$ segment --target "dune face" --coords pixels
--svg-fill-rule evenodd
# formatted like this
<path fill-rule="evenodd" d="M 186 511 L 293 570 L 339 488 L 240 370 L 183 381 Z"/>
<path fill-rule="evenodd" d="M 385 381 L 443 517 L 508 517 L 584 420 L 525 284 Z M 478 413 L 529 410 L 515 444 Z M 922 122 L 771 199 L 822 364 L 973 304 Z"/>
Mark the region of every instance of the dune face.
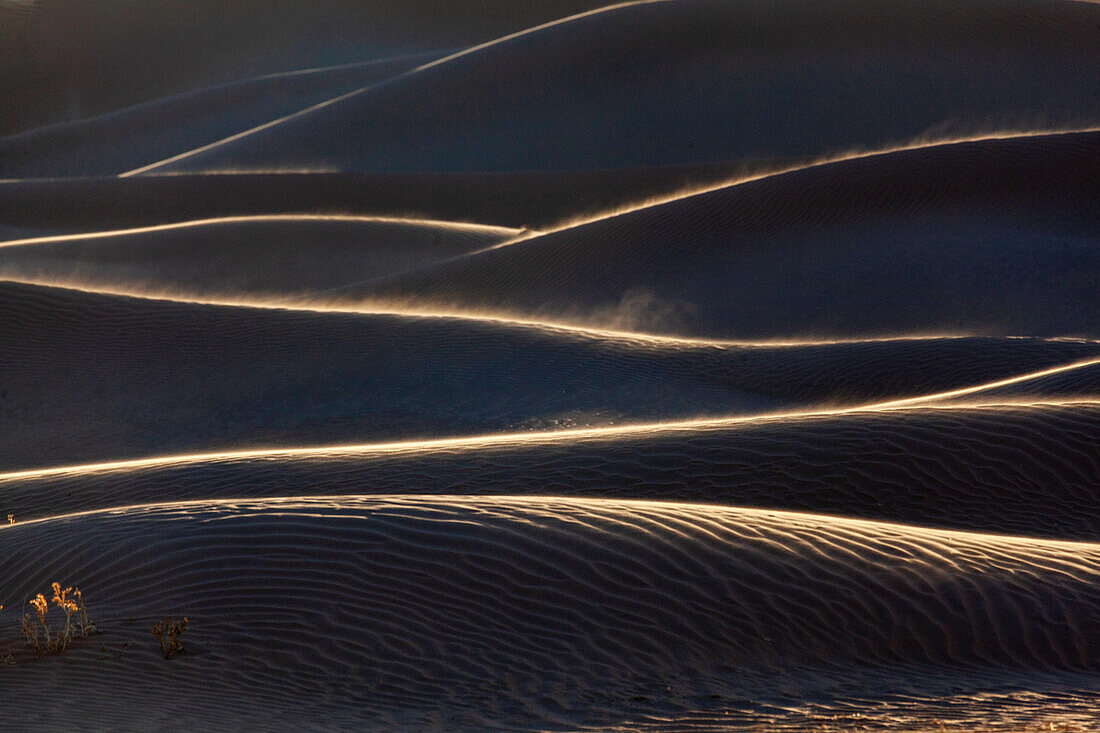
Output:
<path fill-rule="evenodd" d="M 306 702 L 277 723 L 290 728 L 323 711 L 333 726 L 391 723 L 420 727 L 442 717 L 451 726 L 527 725 L 561 727 L 607 723 L 605 707 L 653 709 L 654 678 L 674 682 L 671 707 L 680 709 L 694 696 L 744 694 L 742 676 L 820 665 L 836 685 L 845 682 L 849 663 L 889 671 L 898 665 L 957 667 L 979 678 L 990 669 L 1021 676 L 1055 670 L 1083 673 L 1096 669 L 1100 558 L 1095 545 L 972 536 L 794 514 L 633 502 L 534 499 L 474 500 L 452 497 L 397 499 L 337 498 L 176 504 L 72 516 L 8 529 L 4 541 L 21 557 L 37 557 L 63 533 L 81 538 L 54 562 L 80 567 L 82 550 L 109 551 L 110 566 L 80 568 L 106 600 L 102 611 L 143 616 L 184 601 L 182 589 L 198 586 L 208 590 L 190 602 L 197 654 L 186 659 L 187 674 L 165 694 L 168 703 L 248 696 L 254 685 L 273 698 L 284 694 Z M 113 683 L 120 705 L 143 704 L 133 673 L 118 659 L 95 670 Z M 54 569 L 15 563 L 2 576 L 5 588 L 31 589 Z M 148 659 L 140 685 L 166 678 L 168 668 Z M 262 697 L 226 715 L 253 719 Z M 480 709 L 454 714 L 460 700 L 485 699 Z M 287 640 L 259 656 L 252 648 L 269 638 Z M 150 592 L 148 579 L 166 574 L 174 581 Z M 125 628 L 104 642 L 123 642 L 138 635 Z M 274 582 L 286 595 L 274 609 L 269 587 Z M 158 536 L 158 553 L 147 552 L 149 535 Z"/>
<path fill-rule="evenodd" d="M 286 496 L 287 492 L 308 491 L 310 495 L 341 495 L 366 489 L 379 495 L 420 493 L 478 495 L 536 494 L 685 501 L 741 506 L 783 508 L 993 533 L 1087 540 L 1098 536 L 1095 439 L 1098 405 L 1049 402 L 1035 404 L 878 410 L 784 418 L 718 419 L 690 424 L 660 423 L 634 428 L 614 428 L 433 439 L 414 443 L 261 450 L 0 473 L 0 486 L 25 519 L 134 503 L 153 503 L 167 495 L 188 499 Z"/>
<path fill-rule="evenodd" d="M 262 75 L 362 61 L 399 52 L 446 49 L 478 42 L 486 35 L 500 35 L 600 6 L 590 0 L 556 0 L 536 4 L 503 3 L 490 14 L 439 0 L 387 0 L 349 10 L 346 2 L 331 0 L 302 4 L 239 0 L 230 8 L 215 0 L 168 0 L 153 5 L 135 0 L 118 0 L 106 3 L 94 0 L 5 0 L 0 6 L 6 32 L 0 44 L 0 96 L 13 101 L 0 112 L 0 134 L 17 133 L 33 127 L 99 115 L 176 93 Z M 79 50 L 77 58 L 61 49 Z"/>
<path fill-rule="evenodd" d="M 327 160 L 348 170 L 497 170 L 597 168 L 699 162 L 745 157 L 813 156 L 864 146 L 879 147 L 936 130 L 975 132 L 986 126 L 1041 123 L 1055 127 L 1075 126 L 1100 112 L 1093 85 L 1082 68 L 1097 70 L 1100 42 L 1094 31 L 1100 10 L 1091 4 L 1069 3 L 916 2 L 890 6 L 859 0 L 830 3 L 792 3 L 695 1 L 628 3 L 526 33 L 432 66 L 312 114 L 161 166 L 162 171 L 256 166 L 271 160 L 273 150 L 286 150 L 285 164 Z"/>
<path fill-rule="evenodd" d="M 280 447 L 540 431 L 738 414 L 793 413 L 887 402 L 915 394 L 936 395 L 960 387 L 978 390 L 940 398 L 983 400 L 982 388 L 1015 391 L 1009 401 L 1071 397 L 1087 392 L 1100 370 L 1100 343 L 1046 340 L 944 339 L 788 347 L 696 344 L 601 337 L 582 332 L 459 319 L 203 305 L 107 296 L 64 289 L 11 284 L 2 287 L 5 309 L 0 330 L 8 405 L 0 451 L 5 470 L 133 458 L 162 453 L 215 451 L 220 448 Z M 999 382 L 1032 372 L 1041 375 L 1005 386 Z M 1045 371 L 1075 364 L 1080 366 L 1043 377 Z M 89 392 L 83 381 L 90 378 L 102 387 Z"/>
<path fill-rule="evenodd" d="M 10 240 L 5 246 L 0 277 L 15 279 L 141 291 L 140 283 L 147 283 L 146 294 L 184 294 L 191 297 L 215 297 L 222 294 L 291 298 L 342 290 L 365 279 L 391 275 L 493 246 L 517 235 L 520 230 L 496 227 L 347 216 L 231 217 L 91 234 L 61 235 Z M 268 263 L 261 271 L 251 267 L 256 260 Z"/>
<path fill-rule="evenodd" d="M 1100 4 L 1073 1 L 647 0 L 605 6 L 585 0 L 256 3 L 0 0 L 0 516 L 0 720 L 12 730 L 47 726 L 123 730 L 1091 730 L 1100 703 Z M 51 636 L 36 648 L 19 623 L 53 582 L 80 588 L 97 630 L 56 650 L 64 613 L 47 599 Z M 169 655 L 149 630 L 168 617 L 189 622 Z"/>
<path fill-rule="evenodd" d="M 363 299 L 423 302 L 430 306 L 460 304 L 484 312 L 506 312 L 600 326 L 624 319 L 630 326 L 659 332 L 680 329 L 717 338 L 779 338 L 792 336 L 946 332 L 1093 336 L 1100 321 L 1095 277 L 1100 270 L 1096 211 L 1100 206 L 1096 161 L 1100 156 L 1100 132 L 924 147 L 811 167 L 668 202 L 562 230 L 362 287 Z M 673 312 L 680 322 L 662 322 L 660 311 Z"/>
<path fill-rule="evenodd" d="M 351 92 L 402 73 L 432 58 L 434 54 L 406 54 L 370 62 L 263 76 L 189 92 L 78 121 L 39 128 L 0 139 L 0 169 L 8 176 L 103 175 L 117 168 L 138 167 L 150 160 L 174 155 L 182 147 L 198 147 Z M 118 140 L 128 141 L 121 149 Z"/>

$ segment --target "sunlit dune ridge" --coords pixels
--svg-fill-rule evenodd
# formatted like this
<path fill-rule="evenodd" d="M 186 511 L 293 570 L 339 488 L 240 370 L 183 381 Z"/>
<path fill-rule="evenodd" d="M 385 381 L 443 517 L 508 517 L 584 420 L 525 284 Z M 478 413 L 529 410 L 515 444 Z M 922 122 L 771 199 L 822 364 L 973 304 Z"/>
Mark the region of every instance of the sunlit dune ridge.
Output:
<path fill-rule="evenodd" d="M 144 624 L 122 624 L 127 614 L 143 620 L 186 603 L 192 627 L 186 640 L 197 653 L 182 658 L 190 675 L 136 650 L 118 660 L 71 654 L 71 665 L 95 667 L 97 679 L 112 688 L 112 713 L 136 705 L 157 685 L 162 702 L 232 700 L 218 721 L 265 721 L 267 700 L 248 692 L 259 688 L 272 696 L 327 689 L 334 697 L 321 700 L 327 723 L 353 727 L 402 719 L 418 729 L 443 710 L 458 725 L 507 721 L 522 728 L 551 714 L 581 723 L 608 724 L 638 711 L 630 698 L 653 694 L 654 680 L 678 695 L 708 699 L 707 707 L 755 714 L 757 722 L 784 718 L 782 709 L 757 707 L 793 682 L 824 705 L 852 699 L 851 684 L 858 681 L 860 698 L 873 698 L 897 687 L 892 675 L 907 675 L 910 695 L 938 690 L 948 669 L 954 680 L 988 690 L 1060 673 L 1062 690 L 1097 667 L 1100 612 L 1100 545 L 932 530 L 804 514 L 658 502 L 518 497 L 345 497 L 174 503 L 120 508 L 1 527 L 0 542 L 11 561 L 0 570 L 0 594 L 15 598 L 45 583 L 62 567 L 77 575 L 113 632 L 96 639 L 110 650 L 149 634 Z M 32 693 L 37 678 L 16 675 L 4 687 L 0 699 Z M 77 687 L 71 700 L 79 705 L 101 688 Z M 549 700 L 539 694 L 549 683 L 565 692 Z M 279 714 L 312 717 L 309 704 Z M 93 724 L 105 706 L 88 705 Z"/>
<path fill-rule="evenodd" d="M 1044 138 L 1055 141 L 1063 137 L 1096 135 L 1096 128 L 1072 131 L 1004 133 L 932 143 L 916 143 L 881 151 L 853 153 L 781 172 L 742 178 L 644 202 L 549 230 L 531 231 L 492 226 L 396 217 L 292 215 L 225 217 L 118 230 L 26 238 L 0 243 L 0 248 L 40 244 L 54 246 L 83 241 L 106 248 L 114 245 L 115 238 L 168 232 L 229 224 L 326 221 L 375 222 L 467 232 L 479 232 L 496 240 L 479 247 L 466 247 L 456 254 L 441 253 L 427 260 L 372 275 L 368 269 L 358 278 L 346 268 L 339 270 L 340 284 L 307 292 L 288 292 L 281 298 L 265 293 L 262 298 L 242 292 L 222 291 L 197 283 L 189 288 L 173 286 L 170 277 L 138 270 L 121 279 L 111 277 L 109 269 L 93 278 L 96 263 L 81 265 L 90 276 L 82 278 L 81 271 L 64 274 L 74 263 L 59 263 L 51 280 L 47 259 L 38 265 L 40 273 L 20 274 L 17 261 L 8 265 L 8 279 L 85 288 L 92 291 L 165 297 L 196 302 L 306 308 L 320 310 L 418 315 L 471 316 L 482 319 L 538 325 L 611 335 L 628 334 L 647 339 L 652 331 L 668 331 L 657 339 L 721 343 L 803 343 L 816 341 L 812 338 L 789 339 L 782 336 L 755 339 L 693 338 L 691 334 L 676 334 L 675 313 L 668 317 L 673 323 L 662 324 L 661 308 L 676 309 L 674 304 L 640 291 L 642 316 L 632 316 L 627 298 L 636 291 L 627 290 L 621 302 L 584 306 L 573 316 L 562 303 L 536 302 L 529 307 L 507 306 L 516 296 L 504 288 L 501 293 L 449 293 L 430 278 L 452 266 L 474 267 L 487 262 L 486 256 L 522 243 L 529 247 L 562 246 L 562 235 L 590 236 L 585 227 L 643 211 L 659 215 L 662 206 L 725 190 L 735 191 L 739 185 L 782 179 L 789 172 L 831 171 L 830 165 L 876 158 L 886 164 L 896 153 L 929 150 L 939 154 L 966 143 L 1023 140 Z M 868 333 L 867 338 L 964 335 L 982 331 L 956 327 L 936 331 L 902 329 L 899 334 Z M 404 287 L 421 273 L 430 287 L 424 292 Z M 616 319 L 641 319 L 626 329 L 615 326 Z M 788 328 L 813 329 L 795 316 Z M 975 310 L 974 316 L 996 322 L 996 312 L 985 316 Z M 648 307 L 655 307 L 657 316 L 644 315 Z M 818 342 L 845 340 L 843 334 Z M 65 250 L 51 250 L 51 257 L 60 257 Z M 646 319 L 656 319 L 656 328 L 647 327 Z M 1029 257 L 1031 249 L 1023 249 L 1019 257 Z M 599 244 L 611 236 L 605 231 Z"/>
<path fill-rule="evenodd" d="M 788 11 L 773 17 L 755 2 L 729 3 L 683 0 L 618 4 L 513 33 L 423 65 L 391 79 L 125 173 L 192 169 L 254 169 L 263 164 L 321 161 L 347 170 L 476 170 L 585 168 L 670 164 L 763 157 L 813 157 L 867 144 L 877 147 L 944 130 L 971 135 L 990 129 L 1057 129 L 1090 125 L 1097 114 L 1089 89 L 1080 86 L 1080 75 L 1053 70 L 1088 68 L 1095 39 L 1081 30 L 1092 21 L 1093 9 L 1080 3 L 968 3 L 965 9 L 933 1 L 881 8 L 855 0 L 826 5 L 789 3 Z M 617 115 L 591 115 L 572 101 L 594 95 Z M 773 99 L 790 96 L 804 102 L 800 115 L 786 117 Z M 675 53 L 664 45 L 663 33 L 681 34 L 683 45 Z M 835 110 L 861 103 L 860 125 Z M 376 129 L 376 137 L 349 140 L 348 130 Z M 777 71 L 790 63 L 804 68 L 795 78 Z M 482 139 L 475 156 L 467 153 L 469 139 Z M 654 70 L 652 76 L 636 74 L 632 62 Z M 602 57 L 584 57 L 588 47 L 603 47 Z M 1029 53 L 1042 54 L 1043 63 L 1031 63 Z M 552 136 L 535 131 L 550 124 Z M 494 139 L 508 139 L 516 144 L 497 145 Z M 683 110 L 675 118 L 665 108 Z M 1020 50 L 1006 57 L 1004 47 Z"/>
<path fill-rule="evenodd" d="M 119 177 L 128 177 L 150 172 L 165 166 L 217 148 L 339 103 L 345 100 L 353 98 L 384 84 L 389 84 L 503 42 L 592 15 L 616 10 L 630 6 L 669 2 L 674 0 L 632 0 L 553 21 L 478 45 L 457 52 L 415 67 L 411 70 L 380 82 L 356 89 L 328 100 L 197 148 L 121 173 Z"/>
<path fill-rule="evenodd" d="M 98 284 L 83 286 L 76 282 L 49 277 L 36 278 L 6 277 L 0 281 L 55 288 L 94 295 L 119 296 L 157 302 L 295 312 L 385 316 L 470 321 L 549 332 L 571 333 L 594 338 L 631 342 L 692 346 L 775 347 L 819 346 L 842 344 L 877 343 L 970 338 L 980 334 L 953 333 L 905 334 L 875 337 L 774 339 L 748 340 L 706 338 L 609 329 L 551 320 L 538 320 L 480 311 L 475 308 L 428 308 L 416 303 L 366 302 L 355 305 L 338 300 L 331 304 L 324 302 L 323 294 L 281 298 L 240 296 L 235 294 L 213 297 L 196 297 L 191 294 L 151 283 L 120 283 L 115 287 Z M 97 233 L 85 235 L 67 235 L 19 241 L 0 242 L 0 246 L 60 241 L 77 241 L 81 239 L 99 237 Z M 1052 337 L 1045 340 L 1088 343 L 1096 340 L 1083 337 Z M 161 231 L 178 225 L 152 228 Z"/>
<path fill-rule="evenodd" d="M 564 221 L 555 226 L 525 233 L 492 248 L 501 248 L 546 235 L 579 227 L 637 211 L 674 202 L 696 196 L 797 171 L 815 168 L 841 162 L 883 156 L 898 152 L 935 148 L 963 143 L 1078 134 L 1100 132 L 1100 127 L 1090 126 L 1079 128 L 1062 128 L 1058 129 L 1026 128 L 1001 129 L 982 131 L 969 134 L 940 136 L 928 134 L 895 145 L 872 149 L 855 148 L 850 150 L 824 155 L 814 160 L 783 167 L 766 169 L 754 174 L 739 176 L 723 181 L 680 190 L 667 195 L 657 196 L 602 212 Z M 1083 0 L 1090 3 L 1096 0 Z"/>
<path fill-rule="evenodd" d="M 1024 399 L 984 403 L 978 400 L 955 402 L 953 398 L 1070 370 L 1100 364 L 1100 358 L 990 384 L 919 397 L 861 406 L 791 412 L 768 413 L 724 418 L 711 418 L 609 427 L 509 433 L 467 437 L 394 442 L 390 443 L 257 449 L 155 457 L 72 466 L 44 468 L 0 473 L 0 482 L 59 474 L 94 472 L 180 463 L 199 463 L 212 460 L 323 455 L 327 453 L 388 453 L 415 450 L 474 448 L 505 445 L 519 446 L 573 439 L 608 438 L 686 431 L 768 421 L 781 421 L 862 413 L 914 409 L 1009 409 L 1023 407 L 1092 405 L 1100 403 L 1100 395 L 1052 399 Z"/>
<path fill-rule="evenodd" d="M 156 232 L 207 226 L 214 224 L 254 222 L 298 222 L 321 221 L 372 222 L 421 225 L 449 229 L 481 231 L 497 233 L 518 232 L 515 228 L 459 222 L 391 217 L 326 214 L 273 214 L 268 215 L 221 217 L 107 231 L 85 232 L 73 234 L 54 235 L 2 241 L 0 247 L 10 247 L 49 243 L 69 242 L 112 237 L 121 237 Z"/>
<path fill-rule="evenodd" d="M 621 432 L 596 431 L 529 441 L 422 441 L 407 448 L 334 446 L 309 452 L 252 455 L 235 453 L 199 460 L 186 458 L 133 465 L 39 473 L 0 480 L 8 511 L 23 520 L 125 505 L 184 500 L 368 493 L 379 495 L 432 494 L 565 496 L 660 500 L 813 512 L 943 528 L 1058 539 L 1100 541 L 1100 500 L 1095 491 L 1095 447 L 1100 409 L 1099 402 L 1018 406 L 913 408 L 803 417 L 799 419 L 741 421 L 664 430 Z"/>

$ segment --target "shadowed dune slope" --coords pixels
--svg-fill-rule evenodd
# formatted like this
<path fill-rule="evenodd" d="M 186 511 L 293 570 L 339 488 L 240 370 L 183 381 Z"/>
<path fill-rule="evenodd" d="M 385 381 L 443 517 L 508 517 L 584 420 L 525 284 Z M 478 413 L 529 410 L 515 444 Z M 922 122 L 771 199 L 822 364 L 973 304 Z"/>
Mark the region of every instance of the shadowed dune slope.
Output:
<path fill-rule="evenodd" d="M 375 0 L 369 3 L 350 3 L 345 0 L 313 0 L 307 3 L 264 0 L 158 0 L 155 4 L 140 0 L 5 0 L 0 3 L 0 100 L 0 136 L 45 124 L 84 118 L 173 94 L 250 77 L 298 69 L 361 61 L 395 53 L 461 47 L 604 4 L 599 0 L 546 0 L 536 3 L 503 0 L 487 3 L 456 3 L 449 0 Z"/>
<path fill-rule="evenodd" d="M 106 287 L 141 294 L 179 294 L 195 297 L 262 295 L 277 297 L 312 294 L 360 280 L 364 277 L 388 275 L 490 246 L 517 234 L 518 230 L 425 221 L 382 220 L 354 217 L 278 216 L 189 222 L 146 231 L 114 231 L 98 235 L 11 244 L 0 242 L 0 278 L 36 281 L 87 288 Z"/>
<path fill-rule="evenodd" d="M 0 430 L 0 465 L 11 469 L 250 446 L 290 446 L 605 425 L 620 422 L 759 412 L 815 404 L 851 404 L 934 393 L 999 380 L 1097 357 L 1098 343 L 1012 339 L 943 339 L 875 342 L 796 347 L 726 347 L 597 337 L 579 333 L 472 320 L 207 306 L 112 296 L 12 283 L 0 284 L 0 401 L 0 417 L 12 427 Z"/>
<path fill-rule="evenodd" d="M 50 472 L 36 475 L 0 476 L 1 508 L 21 521 L 56 514 L 103 509 L 133 503 L 232 498 L 363 493 L 402 494 L 414 493 L 560 495 L 680 501 L 818 512 L 939 527 L 1082 540 L 1100 540 L 1100 499 L 1094 490 L 1100 477 L 1100 404 L 921 409 L 659 428 L 649 432 L 527 437 L 468 443 L 445 441 L 419 446 L 335 447 L 287 455 L 231 456 L 171 460 L 149 465 Z"/>
<path fill-rule="evenodd" d="M 1095 212 L 1100 209 L 1100 133 L 1088 132 L 938 145 L 842 161 L 779 174 L 572 227 L 393 278 L 363 284 L 359 297 L 376 302 L 417 303 L 660 332 L 737 338 L 961 332 L 1012 335 L 1095 335 L 1100 332 L 1100 233 Z"/>
<path fill-rule="evenodd" d="M 594 213 L 694 187 L 722 182 L 745 172 L 784 164 L 780 161 L 755 163 L 594 171 L 461 174 L 339 174 L 309 173 L 188 175 L 0 181 L 0 222 L 45 234 L 116 229 L 231 216 L 286 214 L 355 214 L 481 222 L 507 226 L 535 228 L 559 223 L 582 213 Z"/>
<path fill-rule="evenodd" d="M 916 0 L 885 5 L 874 0 L 842 0 L 826 3 L 803 0 L 672 0 L 625 4 L 504 39 L 286 123 L 170 163 L 159 170 L 197 170 L 326 164 L 345 171 L 400 171 L 545 170 L 663 165 L 762 157 L 808 156 L 840 152 L 854 147 L 880 147 L 934 131 L 973 132 L 1001 128 L 1080 127 L 1100 123 L 1100 102 L 1093 80 L 1100 69 L 1100 7 L 1089 3 L 1038 0 Z"/>
<path fill-rule="evenodd" d="M 910 691 L 924 679 L 982 680 L 984 674 L 1053 675 L 1096 671 L 1100 652 L 1100 550 L 1097 545 L 1004 538 L 776 512 L 644 502 L 511 499 L 342 497 L 147 506 L 20 524 L 0 529 L 0 547 L 10 560 L 0 571 L 0 595 L 13 598 L 36 592 L 54 578 L 75 576 L 108 633 L 67 653 L 65 665 L 29 665 L 0 689 L 5 708 L 32 697 L 45 678 L 66 683 L 67 704 L 85 712 L 87 725 L 116 720 L 202 725 L 216 709 L 220 728 L 238 720 L 293 728 L 322 715 L 331 727 L 521 726 L 560 727 L 613 722 L 637 710 L 637 697 L 667 683 L 693 698 L 713 697 L 706 706 L 751 704 L 753 682 L 773 691 L 801 669 L 827 667 L 814 698 L 833 695 L 857 674 L 866 696 L 885 683 L 871 669 L 911 669 Z M 185 606 L 191 622 L 187 640 L 193 652 L 166 666 L 146 640 L 151 620 Z M 98 646 L 113 650 L 132 642 L 119 660 L 99 660 Z M 87 703 L 106 688 L 113 689 L 110 707 Z M 277 698 L 297 701 L 271 710 L 264 709 Z"/>
<path fill-rule="evenodd" d="M 434 58 L 437 54 L 423 54 L 332 68 L 265 76 L 181 94 L 90 119 L 36 129 L 17 135 L 0 138 L 0 178 L 108 175 L 117 174 L 205 145 L 396 75 Z"/>
<path fill-rule="evenodd" d="M 0 730 L 730 731 L 1093 730 L 1100 710 L 1100 0 L 631 0 L 601 7 L 599 0 L 0 0 L 0 519 L 0 698 Z M 96 630 L 67 642 L 66 587 L 79 588 Z M 154 623 L 189 618 L 179 654 L 165 656 Z"/>

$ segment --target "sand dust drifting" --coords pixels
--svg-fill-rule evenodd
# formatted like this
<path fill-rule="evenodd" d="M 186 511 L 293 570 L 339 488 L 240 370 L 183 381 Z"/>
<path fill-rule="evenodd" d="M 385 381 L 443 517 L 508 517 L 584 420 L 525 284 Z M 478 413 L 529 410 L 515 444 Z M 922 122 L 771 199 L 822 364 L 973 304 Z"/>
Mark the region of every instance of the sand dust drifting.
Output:
<path fill-rule="evenodd" d="M 0 516 L 0 604 L 0 711 L 13 729 L 80 725 L 113 730 L 851 730 L 1090 729 L 1100 708 L 1100 131 L 1100 5 L 1070 1 L 830 3 L 693 0 L 458 9 L 434 3 L 378 3 L 361 17 L 320 2 L 307 22 L 289 6 L 254 18 L 252 36 L 238 39 L 243 15 L 197 2 L 188 26 L 135 13 L 123 30 L 107 8 L 86 8 L 83 30 L 63 25 L 54 2 L 0 4 L 0 21 L 15 18 L 0 67 L 61 81 L 39 95 L 0 74 L 0 90 L 27 107 L 1 120 L 0 232 Z M 57 656 L 36 658 L 18 631 L 25 600 L 55 581 L 80 586 L 102 632 Z M 28 44 L 49 32 L 101 50 L 85 79 Z M 149 628 L 163 616 L 189 617 L 182 655 L 165 661 Z M 208 42 L 205 61 L 166 75 L 196 33 Z M 164 36 L 175 38 L 140 74 L 126 59 Z M 119 88 L 88 104 L 102 78 Z M 112 27 L 135 44 L 112 51 Z"/>

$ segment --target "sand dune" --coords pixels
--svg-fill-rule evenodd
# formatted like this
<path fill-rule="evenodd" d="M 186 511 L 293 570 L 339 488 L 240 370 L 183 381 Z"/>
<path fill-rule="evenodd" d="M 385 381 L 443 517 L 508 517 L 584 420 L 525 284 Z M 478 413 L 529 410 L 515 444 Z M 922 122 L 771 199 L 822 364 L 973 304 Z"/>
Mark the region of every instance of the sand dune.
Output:
<path fill-rule="evenodd" d="M 269 75 L 189 92 L 84 120 L 38 128 L 24 133 L 0 138 L 0 177 L 43 177 L 109 175 L 120 173 L 189 149 L 198 147 L 376 83 L 431 60 L 436 54 L 415 54 L 363 63 Z"/>
<path fill-rule="evenodd" d="M 1094 448 L 1100 433 L 1100 403 L 1088 404 L 905 410 L 658 426 L 645 430 L 574 431 L 567 433 L 501 435 L 494 438 L 428 441 L 421 444 L 338 446 L 305 450 L 165 458 L 130 464 L 0 474 L 4 507 L 22 521 L 56 514 L 96 510 L 133 503 L 307 494 L 405 493 L 567 495 L 681 501 L 800 510 L 980 531 L 1087 540 L 1100 539 L 1094 484 L 1100 468 Z"/>
<path fill-rule="evenodd" d="M 805 156 L 839 152 L 854 147 L 879 147 L 936 131 L 972 133 L 1009 126 L 1076 127 L 1100 114 L 1090 69 L 1098 69 L 1100 42 L 1093 31 L 1100 18 L 1100 7 L 1080 2 L 1011 2 L 916 0 L 883 8 L 880 3 L 854 0 L 824 4 L 791 0 L 778 9 L 766 1 L 679 0 L 627 3 L 520 34 L 440 62 L 322 110 L 194 154 L 172 158 L 154 170 L 193 170 L 327 164 L 344 171 L 447 171 L 605 168 L 731 160 L 744 157 Z"/>
<path fill-rule="evenodd" d="M 1100 343 L 1010 339 L 958 339 L 873 342 L 801 347 L 727 347 L 614 339 L 473 320 L 220 307 L 125 298 L 10 283 L 1 286 L 4 419 L 14 428 L 1 431 L 3 466 L 10 469 L 232 447 L 302 445 L 604 425 L 621 422 L 774 411 L 810 405 L 855 404 L 937 393 L 963 385 L 978 385 L 1099 357 Z"/>
<path fill-rule="evenodd" d="M 456 4 L 445 0 L 388 0 L 350 8 L 343 0 L 272 4 L 263 0 L 237 0 L 231 7 L 218 0 L 165 0 L 154 5 L 127 0 L 106 3 L 96 0 L 5 0 L 0 6 L 6 33 L 0 37 L 0 97 L 11 102 L 0 108 L 0 135 L 50 123 L 84 118 L 173 94 L 260 75 L 360 61 L 396 53 L 461 47 L 598 6 L 598 0 L 545 0 L 537 4 L 504 2 L 485 5 Z M 12 4 L 33 5 L 29 12 L 7 13 Z"/>
<path fill-rule="evenodd" d="M 154 730 L 842 731 L 1092 730 L 1100 681 L 1100 3 L 1068 0 L 638 0 L 604 7 L 590 0 L 540 2 L 165 0 L 0 0 L 0 518 L 0 722 L 9 729 Z M 20 619 L 52 581 L 80 587 L 101 633 L 40 657 L 20 632 Z M 181 653 L 165 660 L 150 627 L 167 615 L 190 618 Z"/>
<path fill-rule="evenodd" d="M 1093 277 L 1099 269 L 1095 212 L 1100 205 L 1095 161 L 1100 154 L 1100 132 L 990 140 L 925 147 L 815 166 L 676 200 L 551 233 L 386 280 L 365 283 L 358 294 L 363 301 L 494 312 L 660 332 L 738 338 L 954 332 L 1012 335 L 1095 335 L 1100 318 Z"/>
<path fill-rule="evenodd" d="M 137 180 L 113 177 L 36 180 L 0 180 L 0 215 L 5 223 L 34 231 L 5 238 L 58 233 L 91 232 L 233 216 L 288 214 L 351 214 L 477 222 L 531 228 L 557 224 L 583 213 L 593 214 L 703 185 L 712 185 L 750 171 L 786 165 L 784 161 L 752 161 L 738 164 L 552 173 L 528 172 L 493 174 L 328 174 L 311 171 L 281 171 L 277 174 L 244 174 L 144 176 Z"/>
<path fill-rule="evenodd" d="M 366 276 L 381 277 L 486 248 L 518 235 L 519 230 L 444 222 L 356 217 L 291 215 L 216 219 L 83 235 L 63 235 L 0 242 L 0 278 L 85 287 L 123 288 L 128 292 L 143 294 L 183 294 L 193 297 L 213 297 L 218 295 L 284 297 L 313 295 L 354 283 Z"/>
<path fill-rule="evenodd" d="M 73 681 L 89 673 L 113 689 L 111 716 L 129 709 L 146 720 L 185 725 L 201 720 L 195 701 L 221 709 L 220 725 L 300 726 L 323 712 L 327 726 L 563 727 L 606 724 L 663 707 L 732 710 L 762 723 L 784 716 L 755 702 L 797 680 L 824 703 L 858 678 L 867 697 L 883 694 L 891 675 L 910 669 L 912 692 L 936 669 L 995 688 L 1000 676 L 1063 675 L 1063 687 L 1096 667 L 1100 598 L 1100 550 L 1094 545 L 942 532 L 806 515 L 643 502 L 513 499 L 344 497 L 158 505 L 79 515 L 2 528 L 0 538 L 10 562 L 0 573 L 0 591 L 7 597 L 32 592 L 62 571 L 79 574 L 86 596 L 98 599 L 98 617 L 115 629 L 96 640 L 110 652 L 132 643 L 119 659 L 100 661 L 95 646 L 77 649 L 52 673 Z M 152 619 L 187 608 L 196 652 L 169 666 L 136 645 Z M 88 707 L 91 726 L 110 720 L 103 707 L 88 704 L 94 688 L 74 683 L 70 704 Z M 33 695 L 37 674 L 4 684 L 4 704 Z M 304 702 L 274 718 L 270 702 L 286 695 Z"/>

